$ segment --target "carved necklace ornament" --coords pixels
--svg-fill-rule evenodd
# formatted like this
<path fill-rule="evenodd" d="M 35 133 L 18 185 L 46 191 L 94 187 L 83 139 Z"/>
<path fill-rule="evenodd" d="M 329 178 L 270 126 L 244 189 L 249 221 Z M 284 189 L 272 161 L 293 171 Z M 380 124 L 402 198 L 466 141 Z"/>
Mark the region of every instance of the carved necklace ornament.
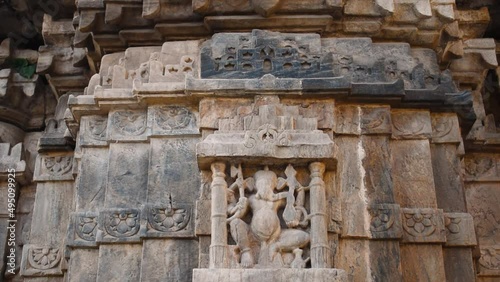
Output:
<path fill-rule="evenodd" d="M 113 123 L 117 131 L 124 135 L 131 135 L 136 136 L 141 134 L 145 132 L 146 128 L 146 124 L 147 120 L 143 112 L 125 111 L 123 112 L 116 112 L 113 117 Z"/>
<path fill-rule="evenodd" d="M 113 212 L 105 217 L 105 228 L 107 233 L 112 236 L 119 238 L 129 237 L 134 235 L 138 232 L 140 228 L 139 219 L 139 211 L 119 211 L 117 212 Z"/>
<path fill-rule="evenodd" d="M 36 269 L 45 270 L 53 268 L 58 264 L 61 258 L 60 250 L 57 248 L 45 248 L 33 247 L 29 249 L 28 259 L 31 266 Z"/>
<path fill-rule="evenodd" d="M 159 108 L 157 113 L 156 120 L 158 126 L 165 130 L 172 130 L 186 128 L 191 122 L 195 118 L 192 114 L 187 108 L 176 106 L 168 106 Z"/>
<path fill-rule="evenodd" d="M 73 160 L 71 156 L 59 156 L 57 157 L 45 157 L 43 161 L 43 163 L 45 167 L 50 174 L 58 176 L 63 175 L 70 171 L 72 168 L 72 160 Z"/>

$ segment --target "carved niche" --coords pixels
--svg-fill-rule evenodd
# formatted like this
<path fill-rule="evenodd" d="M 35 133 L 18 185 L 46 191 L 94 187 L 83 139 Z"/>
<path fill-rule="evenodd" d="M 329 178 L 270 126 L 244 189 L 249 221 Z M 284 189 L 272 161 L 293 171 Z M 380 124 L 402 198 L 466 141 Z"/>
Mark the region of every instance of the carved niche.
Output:
<path fill-rule="evenodd" d="M 223 270 L 229 268 L 244 272 L 256 268 L 262 273 L 271 273 L 273 269 L 277 269 L 287 277 L 292 274 L 287 269 L 293 269 L 304 272 L 307 277 L 343 277 L 344 271 L 332 268 L 334 250 L 328 236 L 329 232 L 334 233 L 339 230 L 330 226 L 331 220 L 339 220 L 331 217 L 331 208 L 326 204 L 337 202 L 327 198 L 324 176 L 326 170 L 334 168 L 333 142 L 327 134 L 318 129 L 318 122 L 316 118 L 306 117 L 299 113 L 299 106 L 281 104 L 276 97 L 256 97 L 255 103 L 251 106 L 255 111 L 237 111 L 249 113 L 245 115 L 219 119 L 219 129 L 197 145 L 198 162 L 202 170 L 212 169 L 212 180 L 210 185 L 211 197 L 211 242 L 209 250 L 210 268 Z M 204 278 L 201 270 L 194 270 L 194 282 Z"/>

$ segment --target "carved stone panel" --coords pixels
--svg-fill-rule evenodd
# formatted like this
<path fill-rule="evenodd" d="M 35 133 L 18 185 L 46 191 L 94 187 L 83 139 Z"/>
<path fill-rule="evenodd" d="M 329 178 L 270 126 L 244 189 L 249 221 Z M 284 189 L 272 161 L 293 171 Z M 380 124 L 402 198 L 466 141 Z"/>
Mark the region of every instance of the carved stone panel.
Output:
<path fill-rule="evenodd" d="M 402 234 L 402 227 L 401 214 L 399 205 L 395 204 L 377 204 L 369 207 L 369 212 L 371 216 L 370 225 L 371 237 L 375 239 L 394 239 L 401 238 Z"/>
<path fill-rule="evenodd" d="M 101 146 L 106 146 L 107 144 L 106 140 L 107 138 L 108 118 L 105 116 L 85 116 L 81 118 L 80 140 L 80 144 L 82 147 Z"/>
<path fill-rule="evenodd" d="M 403 242 L 410 243 L 441 243 L 446 241 L 446 233 L 445 229 L 443 211 L 439 209 L 423 208 L 411 208 L 413 209 L 404 208 L 402 209 L 403 229 L 404 230 L 403 237 Z"/>
<path fill-rule="evenodd" d="M 361 108 L 361 121 L 360 119 L 361 133 L 364 134 L 390 134 L 392 129 L 391 122 L 391 115 L 389 107 L 370 107 L 366 106 Z"/>
<path fill-rule="evenodd" d="M 464 172 L 466 181 L 500 181 L 500 173 L 498 168 L 500 163 L 500 158 L 496 158 L 492 155 L 480 154 L 474 154 L 472 155 L 467 155 L 464 159 Z"/>
<path fill-rule="evenodd" d="M 429 111 L 419 111 L 397 110 L 392 110 L 392 137 L 396 139 L 426 139 L 431 137 L 432 133 L 431 120 Z"/>
<path fill-rule="evenodd" d="M 446 230 L 446 246 L 473 246 L 477 245 L 473 219 L 471 215 L 467 213 L 444 213 L 444 217 Z"/>
<path fill-rule="evenodd" d="M 152 135 L 176 135 L 199 134 L 199 131 L 197 127 L 197 121 L 198 119 L 191 109 L 183 106 L 177 106 L 174 105 L 170 106 L 158 106 L 150 108 L 148 114 L 152 116 L 153 121 L 152 126 Z"/>
<path fill-rule="evenodd" d="M 23 254 L 21 264 L 21 274 L 24 276 L 47 276 L 54 275 L 58 276 L 63 274 L 62 270 L 63 260 L 63 251 L 59 247 L 41 246 L 28 244 L 23 246 Z"/>
<path fill-rule="evenodd" d="M 94 212 L 77 212 L 71 214 L 71 221 L 68 230 L 68 241 L 67 245 L 75 247 L 97 247 L 96 239 L 98 228 L 98 213 Z"/>
<path fill-rule="evenodd" d="M 52 181 L 73 180 L 73 155 L 64 154 L 64 155 L 38 155 L 35 167 L 34 178 L 35 181 Z"/>
<path fill-rule="evenodd" d="M 149 238 L 154 237 L 164 238 L 177 237 L 192 237 L 194 234 L 193 230 L 192 207 L 190 204 L 182 203 L 176 203 L 172 204 L 171 202 L 164 205 L 157 205 L 149 204 L 144 207 L 142 211 L 142 223 L 143 227 L 141 231 L 141 237 L 145 237 Z"/>
<path fill-rule="evenodd" d="M 434 113 L 431 115 L 432 129 L 432 143 L 460 143 L 462 139 L 461 137 L 459 123 L 457 115 L 453 113 Z"/>
<path fill-rule="evenodd" d="M 496 245 L 490 246 L 486 245 L 481 247 L 480 252 L 481 256 L 479 260 L 479 276 L 500 276 L 500 246 Z"/>
<path fill-rule="evenodd" d="M 120 110 L 116 111 L 110 112 L 108 123 L 108 132 L 110 140 L 146 140 L 146 137 L 149 132 L 148 128 L 146 111 L 140 110 Z"/>
<path fill-rule="evenodd" d="M 139 232 L 140 228 L 141 213 L 139 209 L 129 209 L 123 208 L 121 209 L 108 209 L 100 211 L 98 219 L 98 225 L 99 229 L 97 232 L 97 242 L 115 243 L 130 242 L 140 242 Z"/>

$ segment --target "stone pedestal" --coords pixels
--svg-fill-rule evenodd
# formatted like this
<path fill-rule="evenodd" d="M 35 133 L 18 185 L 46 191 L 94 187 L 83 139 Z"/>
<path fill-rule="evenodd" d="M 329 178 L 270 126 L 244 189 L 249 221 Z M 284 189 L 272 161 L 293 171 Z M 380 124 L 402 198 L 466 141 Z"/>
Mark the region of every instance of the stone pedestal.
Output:
<path fill-rule="evenodd" d="M 314 269 L 193 269 L 193 282 L 243 282 L 264 281 L 313 282 L 336 282 L 347 281 L 347 276 L 345 271 L 339 269 L 318 268 Z"/>

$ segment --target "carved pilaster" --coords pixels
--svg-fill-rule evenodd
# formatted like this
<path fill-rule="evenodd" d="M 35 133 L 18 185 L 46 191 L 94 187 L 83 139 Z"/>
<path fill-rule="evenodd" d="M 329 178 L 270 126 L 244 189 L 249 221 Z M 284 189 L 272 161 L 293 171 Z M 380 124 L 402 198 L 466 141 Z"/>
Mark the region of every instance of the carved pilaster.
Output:
<path fill-rule="evenodd" d="M 330 268 L 332 265 L 330 250 L 328 245 L 327 230 L 326 207 L 325 184 L 323 180 L 323 175 L 325 171 L 325 164 L 320 162 L 315 162 L 308 165 L 311 173 L 310 193 L 311 213 L 311 260 L 312 268 Z"/>
<path fill-rule="evenodd" d="M 226 221 L 227 217 L 226 213 L 227 209 L 227 203 L 226 196 L 227 184 L 225 180 L 225 175 L 224 171 L 226 166 L 223 162 L 216 162 L 211 165 L 212 174 L 211 193 L 212 202 L 211 209 L 211 219 L 212 223 L 211 228 L 212 232 L 210 250 L 210 268 L 223 268 L 227 267 L 227 226 Z"/>

